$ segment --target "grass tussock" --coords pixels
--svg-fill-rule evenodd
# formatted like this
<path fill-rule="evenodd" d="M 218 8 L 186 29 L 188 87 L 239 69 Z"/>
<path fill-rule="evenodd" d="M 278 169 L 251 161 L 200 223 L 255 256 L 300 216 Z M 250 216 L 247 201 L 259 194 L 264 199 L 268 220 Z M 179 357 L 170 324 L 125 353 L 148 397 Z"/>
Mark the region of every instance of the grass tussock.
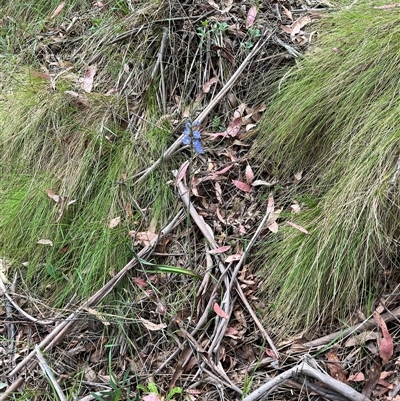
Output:
<path fill-rule="evenodd" d="M 126 264 L 133 255 L 128 230 L 145 231 L 152 220 L 157 230 L 175 210 L 172 191 L 163 175 L 169 174 L 171 167 L 166 163 L 164 168 L 152 174 L 142 186 L 133 186 L 134 175 L 149 166 L 172 141 L 170 119 L 158 121 L 164 112 L 157 107 L 158 101 L 159 74 L 153 74 L 162 35 L 162 30 L 147 23 L 148 19 L 168 16 L 168 9 L 161 9 L 158 1 L 130 10 L 126 2 L 116 2 L 114 6 L 99 10 L 90 2 L 69 3 L 55 19 L 48 18 L 60 3 L 52 1 L 25 8 L 10 4 L 0 8 L 9 18 L 3 20 L 0 29 L 4 38 L 2 56 L 6 61 L 1 68 L 2 84 L 0 118 L 1 181 L 0 186 L 0 253 L 22 269 L 32 291 L 40 291 L 59 305 L 76 292 L 78 298 L 87 296 L 106 282 L 114 272 Z M 82 91 L 82 83 L 89 66 L 97 67 L 92 90 Z M 128 40 L 119 40 L 116 45 L 106 44 L 127 30 L 133 30 Z M 117 227 L 109 228 L 109 221 L 119 216 L 122 220 Z M 64 36 L 59 33 L 72 23 L 74 31 Z M 56 201 L 48 195 L 49 191 L 61 197 Z M 134 35 L 138 26 L 142 26 L 140 38 Z M 52 26 L 57 27 L 58 33 L 51 30 Z M 17 41 L 19 31 L 23 39 Z"/>
<path fill-rule="evenodd" d="M 300 171 L 304 172 L 302 180 L 288 196 L 288 200 L 298 200 L 302 210 L 290 218 L 308 230 L 310 235 L 305 235 L 292 228 L 283 228 L 277 236 L 261 245 L 262 273 L 264 277 L 264 295 L 270 301 L 267 318 L 269 322 L 279 322 L 282 331 L 294 329 L 304 322 L 312 324 L 329 316 L 344 317 L 348 311 L 361 304 L 364 312 L 369 313 L 365 305 L 379 291 L 378 278 L 383 270 L 396 265 L 400 227 L 398 197 L 399 193 L 398 160 L 400 153 L 400 131 L 399 127 L 400 91 L 399 65 L 400 17 L 398 10 L 381 10 L 362 5 L 335 14 L 323 20 L 319 39 L 304 60 L 294 67 L 279 84 L 279 89 L 258 129 L 254 155 L 258 160 L 273 163 L 277 176 L 287 179 Z"/>

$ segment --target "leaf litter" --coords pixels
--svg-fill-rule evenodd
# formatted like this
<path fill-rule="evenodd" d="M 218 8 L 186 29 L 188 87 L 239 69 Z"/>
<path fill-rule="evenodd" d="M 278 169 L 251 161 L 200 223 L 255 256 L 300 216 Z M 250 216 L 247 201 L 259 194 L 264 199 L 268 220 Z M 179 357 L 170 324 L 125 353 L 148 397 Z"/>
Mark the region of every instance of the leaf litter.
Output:
<path fill-rule="evenodd" d="M 226 275 L 220 272 L 219 282 L 210 279 L 209 273 L 216 264 L 224 271 L 242 260 L 245 250 L 241 244 L 242 237 L 250 238 L 258 226 L 266 209 L 270 215 L 260 237 L 264 239 L 279 234 L 281 213 L 290 211 L 302 215 L 301 201 L 297 200 L 276 209 L 270 191 L 281 184 L 270 172 L 260 177 L 253 172 L 258 170 L 247 157 L 246 132 L 255 127 L 266 105 L 248 105 L 241 101 L 232 112 L 220 103 L 213 116 L 225 115 L 221 123 L 225 130 L 213 131 L 211 121 L 206 122 L 203 132 L 210 169 L 205 168 L 204 157 L 192 158 L 182 164 L 175 179 L 175 186 L 190 182 L 190 206 L 195 209 L 216 246 L 208 251 L 197 227 L 187 227 L 182 219 L 175 232 L 163 238 L 153 221 L 144 229 L 131 230 L 125 234 L 133 249 L 152 249 L 153 266 L 160 262 L 173 266 L 194 266 L 202 280 L 197 289 L 193 305 L 178 308 L 172 316 L 167 316 L 168 308 L 173 307 L 170 294 L 180 292 L 189 296 L 195 279 L 180 274 L 162 273 L 150 274 L 150 269 L 136 269 L 128 279 L 141 290 L 140 295 L 133 295 L 132 303 L 144 332 L 138 330 L 133 337 L 136 351 L 132 356 L 122 352 L 115 361 L 120 373 L 130 365 L 143 383 L 151 376 L 160 380 L 160 386 L 167 394 L 168 380 L 161 377 L 171 377 L 183 387 L 190 400 L 212 399 L 212 387 L 208 383 L 210 377 L 220 379 L 227 399 L 239 397 L 251 365 L 255 364 L 255 382 L 264 382 L 266 374 L 275 376 L 301 361 L 300 355 L 315 349 L 320 350 L 322 345 L 306 345 L 310 341 L 301 336 L 276 344 L 280 355 L 270 348 L 264 348 L 264 339 L 241 301 L 228 302 L 229 291 L 223 292 L 221 283 Z M 356 329 L 334 339 L 335 350 L 331 349 L 332 342 L 323 344 L 326 348 L 314 358 L 320 364 L 327 367 L 332 378 L 343 383 L 359 383 L 369 398 L 381 399 L 397 386 L 400 380 L 395 371 L 381 371 L 394 358 L 394 338 L 398 340 L 399 332 L 393 329 L 392 316 L 400 317 L 400 311 L 394 310 L 391 315 L 374 312 L 373 319 L 368 319 L 368 325 L 376 333 L 355 341 L 356 330 L 362 330 L 360 321 Z M 85 368 L 91 382 L 103 382 L 107 374 L 107 356 L 104 339 L 100 336 L 98 323 L 113 324 L 112 315 L 102 314 L 95 305 L 85 309 L 87 314 L 74 329 L 74 337 L 62 339 L 58 356 L 73 355 L 77 363 L 85 367 L 86 360 L 96 361 L 97 368 Z M 227 32 L 235 38 L 245 38 L 250 27 L 272 29 L 277 20 L 268 20 L 276 11 L 275 6 L 250 7 L 245 16 L 234 1 L 218 2 L 208 0 L 204 11 L 191 4 L 191 13 L 200 19 L 227 23 Z M 2 361 L 0 367 L 2 373 L 9 373 L 7 366 L 23 360 L 28 351 L 23 342 L 37 343 L 52 330 L 36 324 L 36 313 L 64 316 L 67 309 L 58 311 L 29 299 L 20 298 L 19 305 L 25 312 L 24 321 L 16 326 L 15 344 L 11 354 L 6 352 L 8 341 L 0 341 Z M 300 43 L 307 33 L 302 30 L 312 21 L 306 13 L 293 21 L 293 5 L 276 5 L 287 19 L 281 26 L 281 39 Z M 92 107 L 89 95 L 101 80 L 101 65 L 88 63 L 86 72 L 80 82 L 80 88 L 64 92 L 86 108 Z M 235 282 L 245 298 L 262 313 L 262 301 L 257 298 L 258 284 L 250 258 L 241 268 Z M 213 91 L 218 92 L 225 77 L 212 75 L 209 67 L 209 77 L 205 79 L 191 104 L 181 111 L 183 116 L 189 117 L 208 102 Z M 232 39 L 227 37 L 212 51 L 227 56 L 232 68 L 234 58 L 239 63 L 239 54 L 233 56 Z M 57 222 L 62 218 L 65 208 L 74 202 L 48 189 L 46 195 L 59 206 Z M 305 379 L 297 390 L 306 398 L 308 387 L 316 394 L 325 394 L 321 382 Z M 237 86 L 237 93 L 245 91 L 257 70 L 250 70 L 247 80 L 244 76 Z M 2 316 L 7 316 L 7 335 L 16 313 L 0 309 Z M 108 228 L 120 229 L 122 217 L 118 216 L 108 220 Z M 288 391 L 281 390 L 282 398 L 289 399 L 296 382 L 287 384 Z M 61 2 L 49 19 L 61 17 L 65 2 Z M 306 234 L 310 233 L 299 224 L 286 220 L 286 224 Z M 49 73 L 33 72 L 51 83 L 55 80 Z M 211 310 L 226 323 L 218 326 L 213 321 Z M 196 387 L 189 390 L 190 378 L 200 376 L 203 380 L 197 379 Z M 52 240 L 41 238 L 36 244 L 54 246 Z M 8 284 L 7 269 L 1 269 L 2 283 Z M 67 369 L 63 380 L 69 380 L 75 372 Z M 147 394 L 142 399 L 162 399 L 156 394 Z M 126 216 L 132 216 L 131 203 L 126 203 Z M 211 375 L 197 367 L 201 364 L 206 366 Z M 176 107 L 181 108 L 182 100 L 175 98 Z M 96 2 L 98 9 L 108 7 L 100 2 Z M 218 350 L 212 348 L 213 340 L 219 344 Z M 297 173 L 295 179 L 300 182 L 303 174 Z M 221 329 L 219 340 L 213 330 Z M 188 23 L 193 35 L 199 33 Z M 6 325 L 0 332 L 6 336 Z M 165 340 L 167 332 L 173 340 Z M 58 41 L 57 34 L 53 36 L 54 43 Z M 124 325 L 134 324 L 127 319 Z M 186 382 L 180 379 L 185 372 Z M 131 72 L 126 64 L 126 75 Z M 184 50 L 183 41 L 178 50 Z M 383 6 L 390 9 L 398 5 Z"/>

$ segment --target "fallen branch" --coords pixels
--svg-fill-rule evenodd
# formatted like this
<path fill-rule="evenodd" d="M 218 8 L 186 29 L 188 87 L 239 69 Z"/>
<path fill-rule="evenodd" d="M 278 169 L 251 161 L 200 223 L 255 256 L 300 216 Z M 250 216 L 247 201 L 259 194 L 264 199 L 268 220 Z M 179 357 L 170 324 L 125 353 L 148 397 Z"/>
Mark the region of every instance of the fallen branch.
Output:
<path fill-rule="evenodd" d="M 363 395 L 359 393 L 351 387 L 344 383 L 339 381 L 309 365 L 307 362 L 303 361 L 303 362 L 287 371 L 280 374 L 269 381 L 247 396 L 241 401 L 255 401 L 266 395 L 275 388 L 279 386 L 292 377 L 294 378 L 301 374 L 311 377 L 320 381 L 326 386 L 343 396 L 347 399 L 353 401 L 371 401 Z"/>
<path fill-rule="evenodd" d="M 203 218 L 198 213 L 190 201 L 188 190 L 181 181 L 178 184 L 178 190 L 184 204 L 194 221 L 201 231 L 212 249 L 216 249 L 219 247 L 206 225 Z M 272 340 L 257 317 L 251 306 L 247 300 L 236 278 L 240 266 L 235 268 L 234 275 L 229 283 L 225 281 L 226 291 L 226 296 L 229 296 L 233 285 L 235 285 L 235 288 L 240 298 L 262 334 L 265 339 L 278 358 L 279 358 L 279 354 Z M 263 225 L 267 219 L 273 206 L 269 204 L 268 206 L 266 215 L 252 239 L 242 259 L 242 264 L 246 255 L 249 251 Z M 209 353 L 218 345 L 218 341 L 223 337 L 215 338 L 210 348 Z M 222 275 L 224 276 L 227 271 L 224 265 L 220 262 L 219 267 Z M 229 319 L 223 319 L 220 324 L 226 328 L 229 322 Z M 224 296 L 225 310 L 229 315 L 228 305 L 227 301 Z M 225 332 L 221 326 L 217 331 L 218 332 L 224 334 Z M 178 172 L 174 170 L 173 175 L 177 177 Z"/>
<path fill-rule="evenodd" d="M 377 325 L 374 319 L 370 317 L 370 319 L 360 324 L 352 326 L 344 330 L 336 332 L 320 338 L 300 345 L 296 345 L 296 350 L 305 349 L 317 348 L 318 349 L 331 342 L 336 340 L 340 340 L 348 336 L 354 332 L 359 332 L 363 331 L 370 330 L 376 327 Z M 400 306 L 392 311 L 380 315 L 385 322 L 389 322 L 397 319 L 400 315 Z"/>

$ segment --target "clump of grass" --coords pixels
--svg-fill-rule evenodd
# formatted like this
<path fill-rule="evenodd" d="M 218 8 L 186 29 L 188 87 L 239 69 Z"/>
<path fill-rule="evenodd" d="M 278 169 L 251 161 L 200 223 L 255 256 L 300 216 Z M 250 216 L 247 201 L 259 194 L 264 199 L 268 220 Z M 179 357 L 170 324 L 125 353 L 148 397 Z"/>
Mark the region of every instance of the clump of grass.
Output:
<path fill-rule="evenodd" d="M 277 237 L 261 245 L 262 273 L 265 277 L 264 284 L 265 296 L 270 303 L 267 318 L 277 321 L 282 331 L 297 329 L 301 323 L 312 324 L 329 316 L 344 317 L 349 310 L 355 310 L 369 295 L 378 291 L 378 275 L 395 264 L 398 245 L 395 239 L 400 230 L 398 201 L 399 181 L 395 175 L 398 168 L 400 137 L 398 110 L 400 106 L 398 66 L 400 61 L 398 46 L 400 38 L 400 14 L 397 10 L 385 11 L 362 6 L 333 14 L 322 21 L 321 36 L 305 59 L 295 66 L 286 77 L 259 127 L 254 154 L 261 162 L 273 163 L 278 176 L 287 178 L 299 171 L 303 171 L 303 181 L 287 196 L 300 200 L 304 196 L 315 199 L 312 203 L 303 202 L 303 211 L 294 219 L 311 233 L 307 236 L 291 228 L 284 228 Z"/>
<path fill-rule="evenodd" d="M 116 46 L 105 44 L 122 33 L 116 29 L 130 29 L 165 12 L 157 1 L 136 7 L 134 14 L 124 16 L 123 6 L 97 10 L 92 2 L 69 3 L 55 21 L 48 18 L 60 2 L 47 1 L 26 9 L 10 4 L 0 9 L 15 22 L 15 26 L 2 25 L 1 29 L 8 29 L 12 39 L 9 43 L 8 63 L 2 64 L 0 75 L 6 77 L 1 95 L 0 126 L 0 143 L 2 179 L 0 183 L 0 253 L 14 261 L 14 266 L 26 265 L 24 274 L 31 291 L 45 295 L 57 305 L 61 305 L 75 293 L 79 298 L 89 296 L 132 258 L 132 251 L 128 230 L 146 230 L 151 219 L 155 219 L 158 228 L 164 224 L 173 210 L 174 195 L 164 175 L 170 173 L 168 162 L 141 186 L 133 186 L 134 175 L 148 167 L 173 140 L 168 119 L 163 123 L 157 123 L 163 112 L 155 108 L 159 76 L 150 77 L 156 63 L 161 33 L 150 24 L 145 25 L 141 38 L 134 36 Z M 67 42 L 57 47 L 52 43 L 43 43 L 42 32 L 51 26 L 68 25 L 77 14 L 81 15 L 73 27 L 85 40 Z M 81 80 L 90 65 L 96 63 L 97 68 L 93 89 L 90 94 L 82 91 Z M 47 55 L 54 51 L 66 62 L 75 67 L 70 71 L 58 71 L 51 62 L 53 55 L 43 59 L 42 48 Z M 47 195 L 47 189 L 61 196 L 63 204 L 57 203 Z M 121 221 L 117 227 L 109 228 L 109 221 L 120 215 Z M 62 72 L 52 84 L 46 77 L 49 72 L 56 76 L 58 72 Z M 30 39 L 17 41 L 17 29 Z M 71 91 L 81 94 L 86 100 L 82 101 L 71 95 Z M 24 67 L 24 62 L 32 59 L 34 67 Z M 105 94 L 115 86 L 119 93 Z M 43 239 L 51 241 L 52 245 L 37 243 Z M 42 70 L 43 65 L 56 70 Z M 93 22 L 98 12 L 101 18 Z M 129 62 L 129 74 L 125 71 Z"/>

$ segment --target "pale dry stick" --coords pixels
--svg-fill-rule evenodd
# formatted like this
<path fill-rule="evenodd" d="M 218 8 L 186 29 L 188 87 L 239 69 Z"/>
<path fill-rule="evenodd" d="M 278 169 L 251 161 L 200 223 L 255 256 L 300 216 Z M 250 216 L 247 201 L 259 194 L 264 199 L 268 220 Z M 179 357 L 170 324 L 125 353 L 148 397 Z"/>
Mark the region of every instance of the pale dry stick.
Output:
<path fill-rule="evenodd" d="M 199 216 L 193 205 L 191 203 L 189 197 L 188 191 L 185 187 L 182 182 L 178 182 L 178 189 L 181 197 L 186 207 L 188 208 L 193 219 L 198 226 L 202 232 L 205 238 L 212 248 L 214 249 L 218 247 L 213 237 L 205 225 L 204 221 L 201 216 Z M 247 300 L 239 284 L 236 279 L 236 289 L 242 301 L 262 334 L 278 358 L 279 354 L 272 340 L 257 317 L 251 306 Z M 220 262 L 220 269 L 223 275 L 227 270 Z M 176 178 L 177 174 L 177 171 L 172 172 Z M 222 320 L 221 325 L 226 323 Z M 217 344 L 217 340 L 215 340 L 215 344 Z M 270 204 L 270 209 L 272 206 Z M 268 207 L 267 210 L 268 213 Z"/>
<path fill-rule="evenodd" d="M 130 269 L 138 263 L 138 258 L 142 258 L 152 251 L 153 248 L 160 238 L 169 233 L 181 221 L 183 214 L 182 209 L 162 231 L 151 241 L 149 245 L 144 248 L 108 282 L 98 291 L 79 307 L 62 322 L 47 336 L 42 341 L 38 346 L 40 350 L 48 350 L 64 337 L 76 322 L 79 316 L 85 312 L 86 308 L 95 306 L 114 289 Z M 31 361 L 36 354 L 36 350 L 32 350 L 7 376 L 12 377 L 22 370 L 25 366 L 29 366 L 30 371 L 36 366 L 36 361 Z M 17 391 L 24 381 L 21 376 L 14 381 L 0 397 L 0 401 L 4 401 L 10 397 L 13 392 Z"/>
<path fill-rule="evenodd" d="M 163 56 L 165 51 L 167 39 L 167 32 L 168 32 L 166 28 L 164 28 L 159 52 L 158 53 L 157 60 L 155 65 L 151 74 L 152 81 L 160 70 L 161 79 L 160 81 L 161 87 L 160 87 L 162 99 L 162 105 L 163 113 L 166 114 L 166 95 L 164 75 L 164 71 L 162 63 Z"/>
<path fill-rule="evenodd" d="M 211 231 L 204 221 L 204 220 L 197 212 L 194 206 L 190 201 L 189 192 L 181 181 L 177 185 L 179 194 L 186 208 L 189 212 L 192 218 L 198 227 L 201 231 L 206 240 L 212 249 L 217 249 L 218 245 L 215 240 Z M 220 271 L 224 282 L 225 288 L 228 288 L 229 283 L 228 278 L 225 274 L 226 270 L 225 266 L 219 261 L 218 266 Z M 230 294 L 225 291 L 224 297 L 225 309 L 229 309 L 229 304 Z M 175 169 L 173 173 L 176 178 L 178 173 Z"/>
<path fill-rule="evenodd" d="M 232 87 L 245 68 L 261 48 L 264 43 L 270 39 L 273 33 L 266 31 L 259 40 L 242 63 L 228 81 L 217 95 L 199 115 L 196 119 L 200 124 L 212 110 L 228 92 Z M 135 181 L 134 185 L 143 182 L 160 164 L 174 153 L 182 144 L 183 133 L 163 154 L 159 159 L 154 162 L 151 166 L 142 172 L 140 177 Z"/>
<path fill-rule="evenodd" d="M 40 366 L 44 373 L 48 378 L 57 394 L 60 401 L 67 401 L 67 399 L 62 390 L 53 373 L 47 363 L 40 350 L 38 346 L 36 344 L 35 349 L 36 355 Z"/>
<path fill-rule="evenodd" d="M 293 378 L 286 381 L 287 386 L 296 388 L 303 392 L 304 392 L 306 388 L 308 392 L 314 392 L 319 395 L 330 401 L 346 401 L 346 398 L 331 390 L 328 390 L 320 385 L 318 385 L 305 378 L 297 379 Z"/>
<path fill-rule="evenodd" d="M 198 343 L 194 337 L 189 334 L 186 330 L 180 327 L 181 332 L 187 339 L 192 346 L 196 349 L 197 353 L 203 361 L 202 365 L 205 364 L 209 366 L 215 374 L 217 374 L 219 379 L 225 381 L 227 385 L 235 391 L 241 394 L 243 393 L 241 389 L 236 386 L 228 377 L 223 369 L 219 369 L 211 360 L 208 356 L 207 351 Z"/>
<path fill-rule="evenodd" d="M 6 323 L 7 329 L 7 337 L 9 342 L 8 351 L 10 355 L 14 354 L 15 336 L 15 325 L 12 321 L 12 311 L 11 303 L 6 301 L 5 304 L 6 311 L 6 315 L 9 321 Z M 15 293 L 15 287 L 17 278 L 17 274 L 15 272 L 13 281 L 11 285 L 11 291 Z M 15 363 L 14 358 L 11 358 L 12 367 L 13 365 L 14 367 Z M 5 289 L 5 283 L 3 283 L 1 275 L 0 276 L 0 281 L 4 286 Z"/>
<path fill-rule="evenodd" d="M 350 327 L 344 330 L 336 332 L 300 345 L 295 345 L 300 349 L 305 349 L 303 350 L 314 348 L 318 349 L 328 344 L 333 341 L 341 340 L 355 332 L 359 332 L 372 329 L 376 327 L 377 325 L 374 319 L 370 318 L 362 323 Z M 381 315 L 382 319 L 386 322 L 389 322 L 397 319 L 400 315 L 400 306 L 389 313 L 385 313 Z"/>
<path fill-rule="evenodd" d="M 298 365 L 278 375 L 245 397 L 242 401 L 256 401 L 267 394 L 275 388 L 281 385 L 290 378 L 295 377 L 301 374 L 311 377 L 320 381 L 330 388 L 343 396 L 347 399 L 353 401 L 370 401 L 369 399 L 346 384 L 337 380 L 326 374 L 310 366 L 307 362 L 303 361 Z"/>
<path fill-rule="evenodd" d="M 250 241 L 233 272 L 231 276 L 228 291 L 231 291 L 234 283 L 241 299 L 244 303 L 251 316 L 265 339 L 266 340 L 278 359 L 279 359 L 279 354 L 272 340 L 251 307 L 246 298 L 239 284 L 236 279 L 238 273 L 261 231 L 273 211 L 274 204 L 273 203 L 273 197 L 268 202 L 266 214 Z"/>

